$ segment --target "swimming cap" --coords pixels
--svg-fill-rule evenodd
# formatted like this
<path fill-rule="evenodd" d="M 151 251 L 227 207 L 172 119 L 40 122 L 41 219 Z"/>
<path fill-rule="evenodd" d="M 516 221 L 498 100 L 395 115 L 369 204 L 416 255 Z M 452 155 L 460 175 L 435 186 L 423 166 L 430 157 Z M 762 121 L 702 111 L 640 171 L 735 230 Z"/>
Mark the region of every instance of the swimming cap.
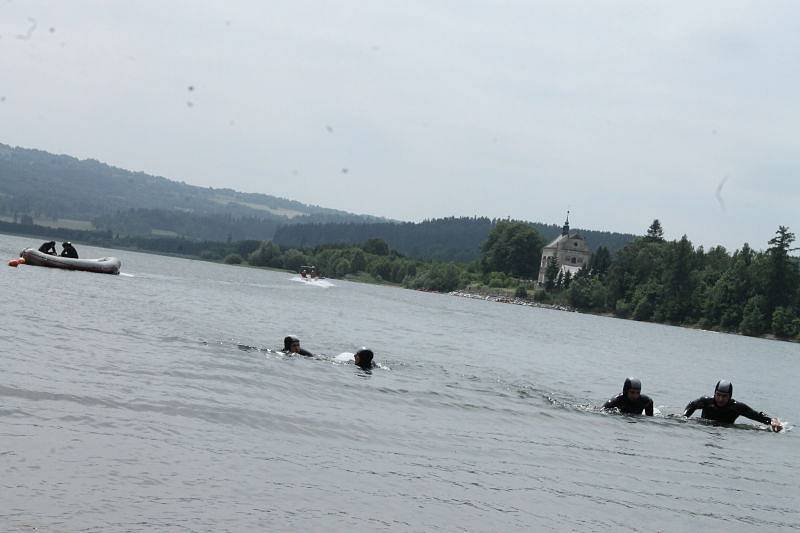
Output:
<path fill-rule="evenodd" d="M 372 365 L 372 361 L 374 357 L 374 353 L 370 349 L 366 348 L 362 348 L 354 355 L 354 359 L 358 357 L 358 365 L 364 368 L 370 368 Z"/>
<path fill-rule="evenodd" d="M 728 394 L 732 396 L 733 386 L 732 388 L 732 383 L 726 380 L 721 380 L 716 383 L 715 392 L 719 392 L 724 394 Z"/>
<path fill-rule="evenodd" d="M 300 343 L 299 339 L 293 336 L 286 336 L 284 339 L 284 350 L 289 350 L 290 346 L 294 343 Z"/>
<path fill-rule="evenodd" d="M 625 381 L 623 387 L 623 392 L 626 392 L 631 389 L 641 391 L 641 384 L 640 380 L 634 377 L 628 377 Z"/>

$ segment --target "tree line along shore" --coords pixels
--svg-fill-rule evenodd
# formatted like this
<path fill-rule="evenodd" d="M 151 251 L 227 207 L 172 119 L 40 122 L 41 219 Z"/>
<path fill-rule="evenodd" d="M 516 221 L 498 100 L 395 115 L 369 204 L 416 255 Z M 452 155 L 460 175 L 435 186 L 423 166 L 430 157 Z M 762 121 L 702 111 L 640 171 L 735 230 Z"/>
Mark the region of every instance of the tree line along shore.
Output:
<path fill-rule="evenodd" d="M 181 256 L 231 264 L 297 271 L 302 265 L 314 265 L 327 277 L 396 285 L 414 289 L 439 292 L 461 291 L 487 294 L 625 318 L 755 336 L 770 335 L 780 339 L 800 339 L 800 261 L 791 254 L 795 236 L 786 226 L 780 226 L 763 251 L 754 250 L 747 243 L 731 253 L 721 246 L 711 248 L 695 247 L 687 237 L 671 241 L 665 240 L 658 220 L 641 236 L 613 254 L 601 245 L 576 274 L 565 273 L 551 263 L 547 264 L 543 284 L 536 283 L 544 240 L 530 223 L 509 220 L 497 222 L 480 248 L 478 258 L 468 262 L 428 261 L 410 258 L 394 250 L 381 238 L 371 238 L 360 244 L 328 244 L 307 248 L 287 248 L 270 241 L 249 240 L 224 242 L 192 240 L 178 237 L 120 236 L 105 232 L 73 230 L 0 222 L 2 233 L 61 239 L 105 247 Z"/>

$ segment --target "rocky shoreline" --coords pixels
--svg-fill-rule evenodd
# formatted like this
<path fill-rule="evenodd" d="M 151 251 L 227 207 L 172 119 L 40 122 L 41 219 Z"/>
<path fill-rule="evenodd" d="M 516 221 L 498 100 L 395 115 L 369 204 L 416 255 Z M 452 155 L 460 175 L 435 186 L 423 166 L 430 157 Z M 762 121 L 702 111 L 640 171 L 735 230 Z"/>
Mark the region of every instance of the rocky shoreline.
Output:
<path fill-rule="evenodd" d="M 461 291 L 453 291 L 447 294 L 459 297 L 489 301 L 500 303 L 510 304 L 531 307 L 571 312 L 576 312 L 576 309 L 564 305 L 546 304 L 533 301 L 523 298 L 492 294 L 486 294 L 472 293 Z"/>
<path fill-rule="evenodd" d="M 506 295 L 472 293 L 463 291 L 451 291 L 449 295 L 472 299 L 546 309 L 571 312 L 581 312 L 574 308 L 564 305 L 546 304 L 537 302 L 522 298 L 505 296 Z M 695 330 L 728 335 L 735 335 L 742 336 L 742 333 L 703 329 L 697 326 L 654 322 L 647 322 L 650 323 L 676 327 L 681 327 Z M 759 338 L 767 340 L 772 340 L 784 342 L 800 343 L 800 339 L 781 338 L 771 334 L 765 334 L 752 338 Z M 590 314 L 612 318 L 617 318 L 625 320 L 631 320 L 615 316 L 610 313 L 600 313 L 584 312 L 584 314 Z"/>

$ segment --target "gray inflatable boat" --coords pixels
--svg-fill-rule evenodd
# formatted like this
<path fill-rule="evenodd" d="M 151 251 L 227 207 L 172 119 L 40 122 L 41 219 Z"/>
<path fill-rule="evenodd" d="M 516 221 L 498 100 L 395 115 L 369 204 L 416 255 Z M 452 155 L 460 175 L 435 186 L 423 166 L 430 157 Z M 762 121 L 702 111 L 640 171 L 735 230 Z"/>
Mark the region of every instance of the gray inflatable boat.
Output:
<path fill-rule="evenodd" d="M 95 259 L 76 259 L 46 254 L 33 248 L 28 248 L 22 251 L 21 256 L 25 261 L 25 264 L 55 268 L 110 274 L 119 274 L 121 266 L 121 262 L 118 258 L 110 257 Z"/>

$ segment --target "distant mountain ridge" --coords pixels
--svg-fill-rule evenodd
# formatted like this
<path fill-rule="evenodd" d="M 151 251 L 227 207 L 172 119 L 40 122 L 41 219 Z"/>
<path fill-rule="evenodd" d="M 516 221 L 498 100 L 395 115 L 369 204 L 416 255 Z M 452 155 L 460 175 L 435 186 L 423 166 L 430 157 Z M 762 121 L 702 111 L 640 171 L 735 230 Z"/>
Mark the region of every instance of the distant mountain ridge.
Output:
<path fill-rule="evenodd" d="M 339 223 L 292 225 L 281 226 L 276 232 L 274 242 L 280 246 L 306 248 L 329 244 L 360 244 L 371 238 L 380 238 L 387 242 L 391 248 L 411 257 L 424 260 L 453 261 L 469 261 L 479 258 L 480 248 L 497 221 L 484 217 L 448 217 L 420 222 L 389 223 L 385 222 L 371 223 Z M 635 239 L 635 235 L 593 230 L 573 229 L 585 237 L 592 251 L 603 245 L 613 254 Z M 561 234 L 562 227 L 555 224 L 529 223 L 548 243 Z"/>
<path fill-rule="evenodd" d="M 358 215 L 268 195 L 194 186 L 141 172 L 134 172 L 111 166 L 92 159 L 81 160 L 65 155 L 56 155 L 40 150 L 14 147 L 0 143 L 0 222 L 87 232 L 97 232 L 112 236 L 176 237 L 210 241 L 272 240 L 284 247 L 314 247 L 327 244 L 358 244 L 375 237 L 385 240 L 391 248 L 419 260 L 470 261 L 479 257 L 481 245 L 496 222 L 486 217 L 449 217 L 419 222 L 398 222 L 367 215 Z M 606 246 L 613 253 L 634 239 L 633 235 L 590 230 L 579 230 L 587 239 L 591 248 Z M 530 223 L 548 242 L 560 233 L 561 227 L 554 224 Z"/>
<path fill-rule="evenodd" d="M 18 214 L 40 219 L 78 221 L 86 224 L 79 229 L 97 229 L 128 233 L 176 234 L 208 239 L 218 237 L 203 229 L 217 227 L 227 220 L 228 236 L 234 238 L 258 238 L 269 239 L 280 224 L 291 223 L 336 221 L 361 222 L 385 220 L 378 217 L 358 215 L 264 194 L 239 192 L 231 189 L 205 188 L 146 174 L 117 168 L 92 159 L 82 160 L 66 155 L 56 155 L 43 151 L 0 144 L 0 215 L 7 219 Z M 184 228 L 194 228 L 194 235 L 186 232 Z"/>

